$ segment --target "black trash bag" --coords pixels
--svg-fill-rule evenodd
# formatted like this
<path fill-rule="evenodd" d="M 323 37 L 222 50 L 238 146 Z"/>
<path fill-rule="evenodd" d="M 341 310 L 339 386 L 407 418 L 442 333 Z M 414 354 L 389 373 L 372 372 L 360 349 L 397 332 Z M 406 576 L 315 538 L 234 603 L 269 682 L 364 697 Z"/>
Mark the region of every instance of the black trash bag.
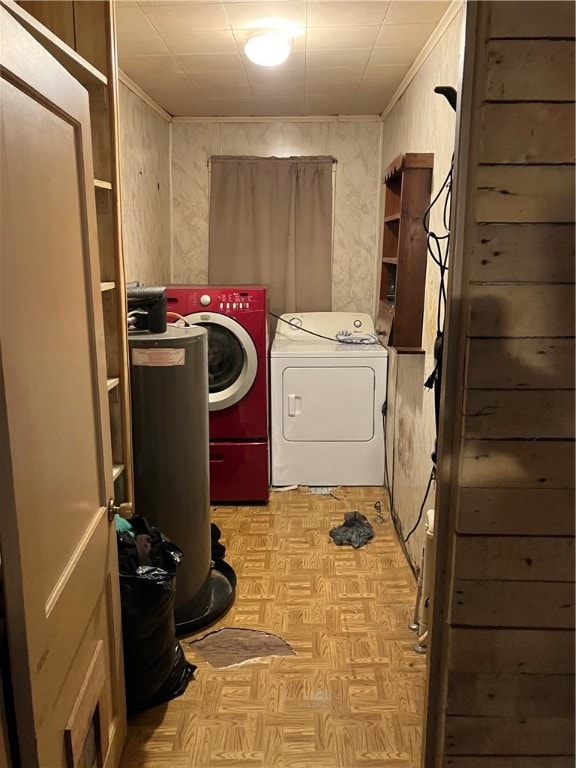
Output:
<path fill-rule="evenodd" d="M 183 557 L 181 550 L 141 516 L 134 516 L 130 521 L 132 530 L 117 535 L 118 547 L 126 698 L 128 714 L 172 699 L 184 692 L 196 668 L 187 662 L 179 642 L 175 635 L 174 607 L 177 568 Z"/>
<path fill-rule="evenodd" d="M 332 528 L 329 533 L 330 536 L 337 545 L 342 545 L 347 544 L 357 548 L 362 546 L 374 536 L 374 531 L 372 526 L 366 517 L 357 511 L 344 513 L 344 522 L 342 525 Z"/>

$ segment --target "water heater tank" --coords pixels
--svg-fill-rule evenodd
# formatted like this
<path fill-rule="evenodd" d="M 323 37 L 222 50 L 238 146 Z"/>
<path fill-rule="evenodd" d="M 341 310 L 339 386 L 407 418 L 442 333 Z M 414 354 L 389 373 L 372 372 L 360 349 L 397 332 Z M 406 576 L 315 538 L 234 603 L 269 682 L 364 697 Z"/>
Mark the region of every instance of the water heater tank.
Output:
<path fill-rule="evenodd" d="M 197 326 L 186 328 L 168 326 L 166 333 L 130 332 L 129 337 L 132 413 L 135 512 L 158 528 L 185 553 L 176 575 L 175 619 L 177 631 L 203 614 L 211 600 L 211 542 L 209 496 L 208 395 L 207 330 Z"/>

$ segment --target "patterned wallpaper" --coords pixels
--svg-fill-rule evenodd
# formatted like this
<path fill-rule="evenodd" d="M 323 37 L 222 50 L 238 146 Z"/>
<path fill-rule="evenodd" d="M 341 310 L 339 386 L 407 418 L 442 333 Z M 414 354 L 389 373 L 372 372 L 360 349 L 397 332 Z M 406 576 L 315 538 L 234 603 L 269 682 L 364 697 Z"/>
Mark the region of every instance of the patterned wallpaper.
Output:
<path fill-rule="evenodd" d="M 137 280 L 146 285 L 164 284 L 170 281 L 170 190 L 169 165 L 170 123 L 121 83 L 119 89 L 120 156 L 123 248 L 127 282 Z"/>
<path fill-rule="evenodd" d="M 123 240 L 127 280 L 138 280 L 145 285 L 172 282 L 207 282 L 208 265 L 209 157 L 213 154 L 279 156 L 329 154 L 336 158 L 334 209 L 333 281 L 333 310 L 375 312 L 379 252 L 380 158 L 381 125 L 377 120 L 364 120 L 292 122 L 186 122 L 170 124 L 124 85 L 120 83 L 120 116 Z M 170 131 L 172 144 L 170 166 Z"/>
<path fill-rule="evenodd" d="M 175 282 L 206 282 L 208 269 L 209 156 L 213 154 L 274 156 L 307 155 L 333 155 L 337 160 L 335 186 L 333 272 L 333 310 L 374 312 L 378 258 L 380 182 L 380 123 L 376 121 L 279 122 L 205 122 L 173 123 L 172 132 L 173 235 L 172 239 L 173 277 Z"/>

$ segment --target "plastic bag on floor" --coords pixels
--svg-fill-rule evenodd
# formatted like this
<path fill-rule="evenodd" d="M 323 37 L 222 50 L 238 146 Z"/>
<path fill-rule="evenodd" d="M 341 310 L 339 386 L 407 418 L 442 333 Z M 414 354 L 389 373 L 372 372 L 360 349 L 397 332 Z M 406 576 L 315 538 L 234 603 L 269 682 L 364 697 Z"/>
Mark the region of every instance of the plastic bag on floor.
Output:
<path fill-rule="evenodd" d="M 174 606 L 177 568 L 183 556 L 182 552 L 156 528 L 148 525 L 144 517 L 134 516 L 127 531 L 125 525 L 117 526 L 126 697 L 128 714 L 156 705 L 180 695 L 186 688 L 196 668 L 187 662 L 179 642 L 175 636 Z"/>
<path fill-rule="evenodd" d="M 330 536 L 337 545 L 343 545 L 347 544 L 357 548 L 362 546 L 374 536 L 373 527 L 366 517 L 357 511 L 344 513 L 344 522 L 342 525 L 332 528 L 329 533 Z"/>

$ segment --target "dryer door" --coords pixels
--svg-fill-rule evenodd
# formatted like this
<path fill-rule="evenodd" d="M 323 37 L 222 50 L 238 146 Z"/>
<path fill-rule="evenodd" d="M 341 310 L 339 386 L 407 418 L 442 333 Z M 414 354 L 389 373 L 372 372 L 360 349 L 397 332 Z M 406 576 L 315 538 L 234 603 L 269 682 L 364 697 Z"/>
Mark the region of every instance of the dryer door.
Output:
<path fill-rule="evenodd" d="M 257 350 L 248 332 L 235 319 L 219 313 L 200 312 L 187 315 L 185 318 L 188 323 L 204 327 L 208 334 L 208 361 L 209 411 L 223 410 L 238 402 L 246 395 L 254 383 L 258 366 Z"/>
<path fill-rule="evenodd" d="M 375 371 L 369 366 L 346 366 L 331 365 L 326 367 L 292 367 L 284 369 L 282 381 L 282 427 L 284 439 L 288 441 L 321 442 L 343 442 L 370 441 L 374 435 L 374 413 Z"/>

